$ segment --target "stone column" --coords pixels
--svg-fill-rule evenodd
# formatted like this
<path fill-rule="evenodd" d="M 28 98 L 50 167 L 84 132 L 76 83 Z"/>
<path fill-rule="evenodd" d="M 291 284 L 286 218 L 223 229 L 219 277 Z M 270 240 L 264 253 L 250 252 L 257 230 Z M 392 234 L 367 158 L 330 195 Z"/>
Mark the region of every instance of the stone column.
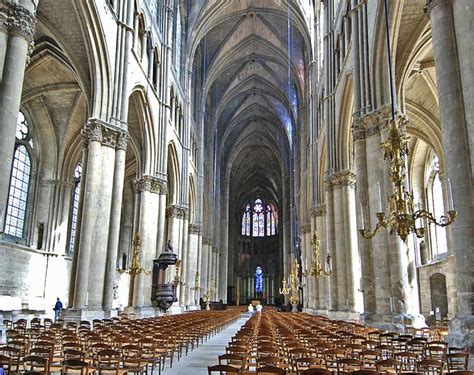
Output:
<path fill-rule="evenodd" d="M 129 137 L 127 132 L 120 132 L 117 137 L 113 182 L 112 201 L 112 205 L 110 215 L 109 233 L 108 240 L 103 297 L 103 310 L 109 310 L 112 308 L 113 298 L 113 288 L 116 277 L 116 266 L 119 242 L 122 205 L 123 188 L 125 171 L 125 165 L 126 151 Z"/>
<path fill-rule="evenodd" d="M 357 116 L 354 121 L 353 129 L 354 149 L 354 163 L 355 173 L 357 177 L 356 192 L 356 212 L 358 212 L 357 219 L 357 229 L 361 229 L 368 228 L 369 218 L 368 186 L 367 173 L 366 136 L 364 126 Z M 371 253 L 371 242 L 363 238 L 357 233 L 357 240 L 361 263 L 361 288 L 363 295 L 364 317 L 370 318 L 375 312 L 376 307 L 375 302 L 374 279 L 372 258 Z"/>
<path fill-rule="evenodd" d="M 73 304 L 73 309 L 83 309 L 87 307 L 90 260 L 93 244 L 93 236 L 95 229 L 95 219 L 97 207 L 98 186 L 100 182 L 101 157 L 102 127 L 101 122 L 91 119 L 86 125 L 82 133 L 84 139 L 84 143 L 88 145 L 87 165 L 86 172 L 82 177 L 83 181 L 81 186 L 84 190 L 82 216 L 81 214 L 80 240 L 77 249 L 77 268 L 76 275 L 72 274 L 70 278 L 75 278 L 75 282 Z"/>
<path fill-rule="evenodd" d="M 180 285 L 179 302 L 180 306 L 184 306 L 186 301 L 185 300 L 185 295 L 186 295 L 185 291 L 189 288 L 189 284 L 186 284 L 188 267 L 186 263 L 188 259 L 189 246 L 188 244 L 189 234 L 188 229 L 189 231 L 189 222 L 188 211 L 186 210 L 183 218 L 181 222 L 182 226 L 181 227 L 181 247 L 182 249 L 181 254 L 181 258 L 183 261 L 180 271 Z"/>
<path fill-rule="evenodd" d="M 185 252 L 183 248 L 184 243 L 183 238 L 184 234 L 183 230 L 184 226 L 184 221 L 186 220 L 187 208 L 176 205 L 172 205 L 167 208 L 166 213 L 169 221 L 168 230 L 168 239 L 170 240 L 173 247 L 174 251 L 178 256 L 178 260 L 183 260 L 183 255 Z M 175 275 L 176 269 L 175 265 L 167 268 L 167 282 L 173 282 Z M 177 294 L 179 304 L 183 304 L 181 292 L 182 287 L 178 285 L 176 292 Z M 182 268 L 180 272 L 182 273 Z"/>
<path fill-rule="evenodd" d="M 453 15 L 452 1 L 444 0 L 428 0 L 427 9 L 431 23 L 441 122 L 447 175 L 451 180 L 453 197 L 457 214 L 457 219 L 452 225 L 452 251 L 456 274 L 458 313 L 451 326 L 452 332 L 449 340 L 456 346 L 462 346 L 473 343 L 474 319 L 474 306 L 472 302 L 474 298 L 474 244 L 472 240 L 474 236 L 474 192 L 472 170 L 470 160 L 468 135 L 473 132 L 466 122 L 465 109 L 469 115 L 467 119 L 472 120 L 472 87 L 467 80 L 467 76 L 472 76 L 472 61 L 466 58 L 466 54 L 471 53 L 472 48 L 467 47 L 462 53 L 462 64 L 465 81 L 461 81 L 461 76 Z M 468 17 L 472 12 L 472 6 L 462 9 L 461 4 L 457 4 L 456 11 L 459 31 L 473 22 Z M 459 10 L 467 12 L 467 23 L 463 22 Z M 467 35 L 458 35 L 459 44 L 468 43 L 459 41 Z M 463 97 L 463 82 L 467 83 L 464 92 L 468 97 Z"/>
<path fill-rule="evenodd" d="M 186 274 L 187 276 L 185 281 L 187 294 L 185 303 L 188 307 L 191 306 L 196 306 L 196 302 L 198 302 L 199 298 L 196 291 L 193 289 L 191 289 L 195 287 L 195 275 L 197 271 L 198 267 L 198 245 L 199 237 L 201 229 L 200 225 L 194 224 L 189 224 L 188 227 L 189 238 L 188 245 L 188 254 L 186 264 L 187 271 Z"/>
<path fill-rule="evenodd" d="M 340 177 L 343 200 L 344 229 L 346 260 L 347 302 L 347 307 L 350 312 L 357 312 L 356 308 L 360 287 L 360 278 L 359 276 L 361 273 L 359 253 L 357 245 L 356 219 L 355 212 L 355 191 L 356 175 L 350 171 L 342 171 Z"/>
<path fill-rule="evenodd" d="M 136 181 L 137 192 L 140 196 L 139 203 L 139 214 L 138 231 L 140 235 L 141 245 L 141 249 L 140 259 L 141 267 L 148 271 L 152 271 L 153 267 L 153 259 L 156 253 L 156 235 L 158 228 L 159 199 L 162 187 L 162 180 L 152 176 L 147 175 Z M 133 298 L 133 307 L 147 307 L 151 305 L 151 298 L 152 276 L 143 272 L 136 276 Z"/>
<path fill-rule="evenodd" d="M 331 180 L 329 178 L 325 180 L 326 192 L 326 205 L 327 209 L 326 220 L 326 231 L 327 251 L 331 254 L 333 262 L 333 273 L 329 281 L 330 295 L 330 303 L 327 307 L 331 310 L 338 310 L 338 290 L 339 286 L 338 281 L 338 274 L 340 266 L 338 266 L 338 255 L 336 251 L 335 224 L 334 219 L 335 215 L 334 202 L 334 194 Z"/>
<path fill-rule="evenodd" d="M 158 224 L 157 241 L 156 256 L 157 259 L 162 252 L 163 252 L 166 246 L 166 239 L 167 233 L 165 233 L 166 209 L 167 184 L 167 180 L 162 180 L 161 185 L 159 201 Z"/>
<path fill-rule="evenodd" d="M 28 5 L 28 9 L 22 6 L 9 2 L 1 2 L 0 7 L 0 112 L 0 172 L 2 177 L 0 181 L 0 236 L 3 235 L 12 165 L 14 152 L 16 127 L 21 98 L 25 67 L 28 57 L 29 47 L 33 41 L 33 36 L 35 29 L 34 4 L 32 0 Z"/>
<path fill-rule="evenodd" d="M 211 243 L 210 238 L 206 236 L 203 236 L 202 241 L 203 245 L 202 250 L 202 254 L 200 274 L 201 274 L 200 282 L 201 292 L 198 294 L 201 296 L 207 292 L 209 288 L 208 280 L 210 279 L 209 272 L 210 245 Z"/>
<path fill-rule="evenodd" d="M 321 242 L 320 243 L 320 252 L 321 262 L 325 261 L 327 255 L 328 249 L 327 244 L 326 215 L 327 213 L 325 204 L 320 204 L 315 207 L 314 213 L 315 217 L 315 227 Z M 318 286 L 317 293 L 318 293 L 317 304 L 317 309 L 320 311 L 326 311 L 330 308 L 329 303 L 329 289 L 330 283 L 328 278 L 324 277 L 321 277 L 317 279 L 316 285 Z"/>
<path fill-rule="evenodd" d="M 382 176 L 382 163 L 384 163 L 380 148 L 381 140 L 378 122 L 383 116 L 378 117 L 375 113 L 366 119 L 366 128 L 365 132 L 366 136 L 367 174 L 367 186 L 368 204 L 367 208 L 363 207 L 367 215 L 363 215 L 366 229 L 374 230 L 377 221 L 375 213 L 380 212 L 379 199 L 378 184 L 382 184 L 384 180 L 389 176 Z M 373 278 L 375 302 L 375 311 L 377 315 L 373 317 L 375 322 L 381 322 L 392 314 L 390 271 L 389 250 L 387 246 L 385 233 L 379 233 L 371 240 L 360 240 L 371 242 L 373 271 Z M 358 150 L 361 151 L 362 146 L 358 145 Z"/>

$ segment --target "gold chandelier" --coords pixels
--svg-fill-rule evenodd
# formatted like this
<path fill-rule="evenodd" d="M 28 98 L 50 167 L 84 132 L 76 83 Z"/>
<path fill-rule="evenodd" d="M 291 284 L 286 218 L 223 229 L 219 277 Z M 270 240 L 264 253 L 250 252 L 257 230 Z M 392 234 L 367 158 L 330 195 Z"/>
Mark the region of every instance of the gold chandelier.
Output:
<path fill-rule="evenodd" d="M 319 249 L 320 245 L 320 240 L 319 240 L 316 232 L 314 232 L 313 237 L 311 241 L 312 247 L 312 262 L 310 268 L 303 272 L 303 276 L 307 277 L 310 276 L 315 276 L 316 278 L 323 277 L 328 277 L 332 275 L 332 264 L 331 257 L 328 253 L 326 260 L 325 266 L 323 269 L 320 259 L 320 253 Z"/>
<path fill-rule="evenodd" d="M 433 214 L 425 209 L 419 209 L 415 210 L 413 193 L 409 192 L 406 188 L 407 183 L 406 176 L 406 160 L 408 153 L 408 141 L 406 136 L 399 126 L 393 115 L 387 141 L 381 144 L 385 160 L 389 159 L 390 171 L 389 175 L 392 183 L 394 193 L 388 198 L 388 204 L 390 212 L 389 217 L 383 212 L 376 212 L 378 222 L 374 230 L 364 229 L 358 230 L 364 239 L 372 239 L 381 228 L 388 228 L 391 235 L 396 234 L 405 242 L 410 233 L 414 233 L 419 238 L 424 237 L 425 231 L 422 220 L 426 220 L 430 223 L 443 227 L 450 225 L 455 221 L 457 212 L 453 209 L 448 210 L 447 215 L 442 215 L 438 221 Z M 381 202 L 381 195 L 379 189 L 379 209 L 382 211 Z M 361 206 L 362 223 L 364 223 L 362 207 Z M 449 204 L 452 205 L 452 197 L 450 192 L 450 200 Z M 417 219 L 421 225 L 417 226 Z M 449 190 L 452 190 L 449 184 Z"/>
<path fill-rule="evenodd" d="M 282 287 L 278 289 L 280 294 L 285 296 L 291 293 L 290 300 L 290 304 L 298 304 L 299 300 L 298 294 L 299 286 L 298 274 L 299 272 L 299 265 L 297 259 L 295 259 L 288 281 L 284 277 L 282 280 Z"/>

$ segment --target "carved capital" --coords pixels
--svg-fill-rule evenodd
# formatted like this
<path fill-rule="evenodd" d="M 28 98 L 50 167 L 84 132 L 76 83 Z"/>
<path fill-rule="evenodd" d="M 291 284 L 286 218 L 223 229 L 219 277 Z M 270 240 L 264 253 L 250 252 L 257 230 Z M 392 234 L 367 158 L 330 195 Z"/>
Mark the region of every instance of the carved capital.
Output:
<path fill-rule="evenodd" d="M 86 124 L 82 130 L 81 134 L 85 145 L 89 145 L 92 141 L 102 142 L 102 126 L 101 122 L 95 119 L 90 119 Z"/>
<path fill-rule="evenodd" d="M 123 131 L 119 133 L 116 142 L 116 149 L 126 151 L 129 139 L 130 139 L 128 132 L 125 132 Z"/>
<path fill-rule="evenodd" d="M 306 234 L 311 232 L 311 224 L 309 223 L 305 223 L 301 225 L 301 232 L 302 234 Z"/>
<path fill-rule="evenodd" d="M 326 209 L 326 205 L 325 203 L 321 203 L 316 206 L 314 212 L 314 216 L 319 217 L 326 215 L 327 211 Z"/>
<path fill-rule="evenodd" d="M 351 171 L 347 170 L 345 171 L 338 172 L 330 176 L 330 177 L 333 188 L 340 188 L 344 186 L 355 187 L 356 179 L 356 175 Z"/>
<path fill-rule="evenodd" d="M 365 130 L 364 125 L 360 120 L 359 118 L 355 119 L 354 118 L 353 128 L 352 126 L 353 140 L 356 141 L 361 140 L 365 140 L 366 138 L 366 134 Z"/>
<path fill-rule="evenodd" d="M 186 219 L 187 215 L 188 209 L 184 207 L 176 205 L 171 205 L 173 206 L 169 206 L 166 210 L 166 216 L 170 218 Z"/>
<path fill-rule="evenodd" d="M 136 180 L 136 189 L 141 192 L 144 191 L 148 191 L 153 193 L 160 194 L 162 188 L 163 182 L 163 181 L 153 176 L 148 175 L 144 175 L 143 178 Z"/>
<path fill-rule="evenodd" d="M 6 33 L 8 32 L 9 22 L 9 10 L 10 4 L 8 3 L 1 3 L 0 6 L 0 32 L 4 32 Z"/>
<path fill-rule="evenodd" d="M 33 37 L 35 30 L 35 25 L 36 21 L 34 15 L 25 8 L 21 6 L 9 3 L 10 10 L 9 15 L 9 21 L 8 30 L 10 34 L 22 36 L 29 42 L 33 42 Z"/>
<path fill-rule="evenodd" d="M 190 223 L 188 226 L 188 232 L 191 234 L 199 235 L 201 233 L 201 229 L 202 229 L 201 225 Z"/>

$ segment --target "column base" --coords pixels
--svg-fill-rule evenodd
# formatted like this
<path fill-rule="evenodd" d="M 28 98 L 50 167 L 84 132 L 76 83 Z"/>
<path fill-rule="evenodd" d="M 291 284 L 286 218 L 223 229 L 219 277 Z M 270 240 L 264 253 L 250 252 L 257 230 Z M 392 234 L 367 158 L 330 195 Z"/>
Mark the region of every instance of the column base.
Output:
<path fill-rule="evenodd" d="M 446 340 L 450 346 L 457 347 L 470 347 L 470 362 L 469 367 L 471 370 L 474 369 L 474 315 L 469 315 L 467 316 L 457 316 L 451 320 L 449 326 L 449 331 Z"/>
<path fill-rule="evenodd" d="M 151 317 L 162 316 L 163 314 L 158 308 L 151 306 L 128 306 L 124 309 L 124 313 L 129 314 L 134 314 L 136 319 L 148 318 Z"/>
<path fill-rule="evenodd" d="M 176 302 L 175 303 L 174 302 L 168 311 L 170 312 L 171 316 L 172 315 L 182 314 L 184 310 L 185 309 Z"/>
<path fill-rule="evenodd" d="M 358 312 L 346 311 L 345 311 L 329 310 L 327 316 L 333 319 L 340 320 L 351 321 L 355 321 L 359 322 L 360 320 L 360 315 Z"/>
<path fill-rule="evenodd" d="M 194 305 L 190 305 L 192 306 L 188 306 L 187 311 L 196 311 L 200 310 L 200 306 Z"/>
<path fill-rule="evenodd" d="M 325 317 L 329 316 L 330 313 L 329 310 L 325 309 L 315 309 L 314 312 L 315 315 L 327 316 Z"/>
<path fill-rule="evenodd" d="M 303 313 L 314 314 L 314 310 L 312 308 L 306 307 L 302 309 L 302 311 Z"/>
<path fill-rule="evenodd" d="M 385 330 L 389 331 L 404 332 L 406 326 L 418 328 L 426 327 L 424 316 L 420 314 L 407 314 L 409 313 L 395 315 L 393 314 L 371 314 L 367 313 L 365 314 L 361 314 L 361 322 L 366 325 L 376 327 Z"/>
<path fill-rule="evenodd" d="M 97 309 L 92 308 L 76 309 L 71 308 L 69 309 L 65 309 L 61 311 L 61 316 L 65 322 L 80 322 L 81 320 L 85 320 L 90 321 L 94 319 L 109 319 L 118 316 L 118 310 L 104 310 L 99 308 Z"/>

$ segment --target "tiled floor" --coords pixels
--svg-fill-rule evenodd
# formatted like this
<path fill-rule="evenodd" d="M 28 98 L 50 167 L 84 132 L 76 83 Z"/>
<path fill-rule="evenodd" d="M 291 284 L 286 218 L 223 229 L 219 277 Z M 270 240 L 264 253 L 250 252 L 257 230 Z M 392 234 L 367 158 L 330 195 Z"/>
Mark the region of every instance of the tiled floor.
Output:
<path fill-rule="evenodd" d="M 225 353 L 225 349 L 232 336 L 236 333 L 245 322 L 247 319 L 242 317 L 197 348 L 189 352 L 187 356 L 182 357 L 180 361 L 174 364 L 172 369 L 169 368 L 169 364 L 167 362 L 165 369 L 162 373 L 164 375 L 201 375 L 208 375 L 207 366 L 219 363 L 218 362 L 218 355 Z"/>

